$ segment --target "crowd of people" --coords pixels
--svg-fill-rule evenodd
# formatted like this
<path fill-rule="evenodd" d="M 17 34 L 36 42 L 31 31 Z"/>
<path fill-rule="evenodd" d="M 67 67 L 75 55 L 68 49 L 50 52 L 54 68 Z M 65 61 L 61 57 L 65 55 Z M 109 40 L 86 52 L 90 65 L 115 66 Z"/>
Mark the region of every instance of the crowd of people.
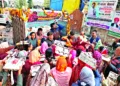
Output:
<path fill-rule="evenodd" d="M 53 23 L 49 26 L 51 26 L 51 30 L 47 33 L 47 37 L 43 35 L 42 28 L 39 28 L 37 32 L 32 32 L 32 28 L 30 28 L 30 31 L 25 40 L 30 44 L 24 45 L 18 45 L 14 47 L 14 52 L 19 52 L 17 58 L 25 58 L 25 63 L 24 65 L 20 67 L 18 71 L 14 71 L 13 76 L 14 74 L 14 82 L 15 80 L 14 86 L 102 86 L 100 85 L 107 86 L 111 86 L 105 84 L 104 81 L 108 76 L 110 72 L 111 71 L 116 72 L 114 73 L 120 74 L 120 48 L 119 46 L 115 46 L 115 48 L 114 55 L 109 57 L 111 57 L 110 61 L 103 61 L 102 57 L 104 55 L 108 55 L 109 50 L 106 49 L 102 43 L 101 39 L 100 38 L 97 34 L 97 30 L 93 30 L 90 38 L 87 38 L 84 31 L 81 31 L 79 35 L 77 37 L 74 32 L 75 31 L 71 31 L 69 35 L 65 36 L 62 36 L 62 32 L 60 31 L 64 28 L 57 23 Z M 66 43 L 64 47 L 66 47 L 70 48 L 70 52 L 68 57 L 63 56 L 56 54 L 56 46 L 54 43 L 55 39 L 56 40 L 62 41 Z M 92 68 L 90 65 L 85 63 L 78 59 L 81 57 L 79 57 L 82 52 L 91 52 L 94 59 L 96 59 L 96 68 Z M 0 86 L 9 86 L 8 74 L 10 73 L 10 70 L 3 70 L 1 71 L 0 80 Z M 33 71 L 32 69 L 35 65 L 40 67 L 34 75 L 31 71 Z M 118 78 L 115 86 L 120 86 L 120 75 Z M 6 63 L 6 59 L 3 59 L 0 63 L 4 65 Z M 106 64 L 106 68 L 101 64 L 104 62 Z M 45 58 L 42 61 L 41 58 Z M 45 55 L 44 56 L 44 57 L 41 56 Z"/>

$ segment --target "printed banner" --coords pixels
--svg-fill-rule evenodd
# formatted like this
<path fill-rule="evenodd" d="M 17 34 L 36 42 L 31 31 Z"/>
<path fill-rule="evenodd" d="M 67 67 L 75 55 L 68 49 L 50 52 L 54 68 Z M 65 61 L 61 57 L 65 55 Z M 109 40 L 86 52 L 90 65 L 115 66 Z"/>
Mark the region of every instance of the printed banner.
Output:
<path fill-rule="evenodd" d="M 101 28 L 108 30 L 109 30 L 111 22 L 112 22 L 112 17 L 114 14 L 118 0 L 91 0 L 89 3 L 89 7 L 87 17 L 87 23 L 86 21 L 87 25 L 88 25 L 96 27 Z"/>
<path fill-rule="evenodd" d="M 55 52 L 56 54 L 61 55 L 67 57 L 69 56 L 70 50 L 70 49 L 66 47 L 56 46 Z"/>
<path fill-rule="evenodd" d="M 82 52 L 79 57 L 79 59 L 93 68 L 96 68 L 96 59 L 93 58 L 91 53 L 89 52 Z"/>
<path fill-rule="evenodd" d="M 21 66 L 25 64 L 23 58 L 17 59 L 19 58 L 11 57 L 13 58 L 8 58 L 8 59 L 4 67 L 3 68 L 3 69 L 14 70 L 19 70 L 20 66 Z"/>
<path fill-rule="evenodd" d="M 54 44 L 58 46 L 64 47 L 66 43 L 63 41 L 56 40 L 55 39 Z"/>
<path fill-rule="evenodd" d="M 111 71 L 108 76 L 107 80 L 108 82 L 108 86 L 117 86 L 117 78 L 119 75 Z"/>
<path fill-rule="evenodd" d="M 120 38 L 120 11 L 116 11 L 115 15 L 111 23 L 110 28 L 110 32 L 109 30 L 108 35 L 115 37 Z"/>

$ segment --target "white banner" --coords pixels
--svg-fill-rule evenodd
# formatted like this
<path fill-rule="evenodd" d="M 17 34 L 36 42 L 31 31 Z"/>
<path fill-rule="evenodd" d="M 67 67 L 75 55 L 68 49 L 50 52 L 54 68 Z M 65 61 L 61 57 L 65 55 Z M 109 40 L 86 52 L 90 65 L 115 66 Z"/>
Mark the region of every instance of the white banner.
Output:
<path fill-rule="evenodd" d="M 67 57 L 69 56 L 70 50 L 70 49 L 66 47 L 56 46 L 55 52 L 56 54 L 61 55 Z"/>
<path fill-rule="evenodd" d="M 92 56 L 92 53 L 88 52 L 82 52 L 79 57 L 79 61 L 80 60 L 87 64 L 93 68 L 96 68 L 96 58 L 95 60 Z"/>

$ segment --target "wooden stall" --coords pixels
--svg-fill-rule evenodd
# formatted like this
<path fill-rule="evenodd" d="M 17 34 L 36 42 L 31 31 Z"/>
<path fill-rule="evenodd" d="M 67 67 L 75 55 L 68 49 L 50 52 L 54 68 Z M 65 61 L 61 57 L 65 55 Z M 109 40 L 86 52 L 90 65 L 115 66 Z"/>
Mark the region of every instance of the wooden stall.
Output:
<path fill-rule="evenodd" d="M 71 14 L 70 15 L 70 22 L 71 30 L 74 30 L 76 32 L 80 32 L 80 31 L 82 24 L 83 18 L 83 14 L 84 13 L 80 12 L 80 10 L 76 9 L 78 10 L 76 10 Z"/>

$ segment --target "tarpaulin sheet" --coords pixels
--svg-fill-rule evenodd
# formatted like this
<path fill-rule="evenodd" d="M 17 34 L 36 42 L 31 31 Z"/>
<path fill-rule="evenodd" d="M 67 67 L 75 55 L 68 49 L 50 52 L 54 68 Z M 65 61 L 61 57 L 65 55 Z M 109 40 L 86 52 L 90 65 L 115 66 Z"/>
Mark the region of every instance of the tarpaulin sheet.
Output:
<path fill-rule="evenodd" d="M 63 4 L 63 0 L 51 0 L 50 7 L 51 9 L 61 11 L 62 9 Z"/>
<path fill-rule="evenodd" d="M 80 0 L 64 0 L 63 5 L 63 6 L 62 10 L 65 11 L 67 11 L 70 15 L 74 10 L 79 9 L 80 4 Z"/>

